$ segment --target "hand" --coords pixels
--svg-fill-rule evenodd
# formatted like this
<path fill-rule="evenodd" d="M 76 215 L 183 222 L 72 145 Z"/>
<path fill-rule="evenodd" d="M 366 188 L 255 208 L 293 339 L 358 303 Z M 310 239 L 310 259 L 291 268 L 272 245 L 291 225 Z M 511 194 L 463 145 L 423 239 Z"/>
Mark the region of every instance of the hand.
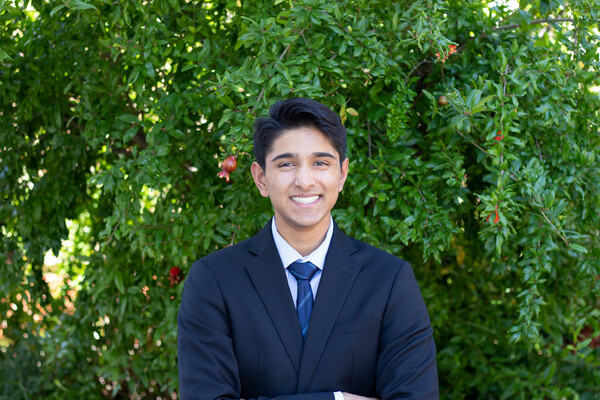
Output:
<path fill-rule="evenodd" d="M 343 391 L 344 400 L 379 400 L 381 399 L 370 397 L 366 397 L 348 393 L 344 392 Z"/>

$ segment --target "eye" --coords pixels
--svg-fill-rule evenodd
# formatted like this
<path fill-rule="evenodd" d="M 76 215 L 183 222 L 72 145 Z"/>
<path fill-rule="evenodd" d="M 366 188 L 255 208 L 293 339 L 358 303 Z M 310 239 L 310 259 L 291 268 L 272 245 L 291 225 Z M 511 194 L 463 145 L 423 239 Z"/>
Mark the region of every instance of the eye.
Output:
<path fill-rule="evenodd" d="M 278 165 L 279 168 L 293 167 L 291 166 L 295 165 L 291 162 L 283 162 Z"/>
<path fill-rule="evenodd" d="M 320 160 L 314 163 L 315 166 L 328 166 L 329 164 L 329 162 Z"/>

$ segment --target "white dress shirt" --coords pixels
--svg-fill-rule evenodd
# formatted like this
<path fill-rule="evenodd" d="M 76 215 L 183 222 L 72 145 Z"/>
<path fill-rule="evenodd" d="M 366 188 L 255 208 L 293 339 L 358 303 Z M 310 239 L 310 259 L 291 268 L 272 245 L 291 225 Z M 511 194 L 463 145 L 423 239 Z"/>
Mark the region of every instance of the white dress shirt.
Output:
<path fill-rule="evenodd" d="M 326 255 L 331 241 L 333 230 L 333 221 L 330 215 L 330 224 L 323 242 L 308 256 L 304 257 L 289 244 L 279 233 L 276 226 L 275 218 L 272 219 L 272 227 L 273 237 L 284 268 L 286 272 L 289 287 L 295 305 L 296 305 L 297 289 L 297 280 L 287 268 L 294 262 L 310 262 L 315 265 L 318 269 L 317 273 L 313 277 L 310 282 L 314 300 L 316 295 L 320 281 Z"/>
<path fill-rule="evenodd" d="M 297 280 L 287 268 L 294 262 L 310 262 L 318 268 L 317 272 L 310 281 L 313 296 L 313 300 L 316 296 L 322 273 L 326 256 L 329 248 L 333 232 L 333 220 L 330 215 L 330 224 L 323 242 L 308 256 L 304 257 L 287 242 L 279 233 L 276 226 L 275 217 L 272 220 L 272 232 L 275 244 L 277 249 L 286 273 L 288 284 L 295 307 L 296 305 L 297 289 L 298 285 Z M 342 392 L 334 392 L 334 400 L 344 400 Z"/>

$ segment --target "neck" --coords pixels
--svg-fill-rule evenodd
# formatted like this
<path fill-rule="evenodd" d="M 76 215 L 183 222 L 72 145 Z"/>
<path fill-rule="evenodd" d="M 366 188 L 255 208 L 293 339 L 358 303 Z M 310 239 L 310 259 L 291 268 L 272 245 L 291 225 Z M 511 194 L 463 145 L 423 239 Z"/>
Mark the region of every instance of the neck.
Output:
<path fill-rule="evenodd" d="M 275 223 L 279 234 L 297 251 L 304 257 L 310 254 L 319 247 L 325 238 L 330 222 L 329 218 L 324 219 L 323 223 L 313 227 L 308 228 L 304 228 L 291 227 L 285 224 L 279 223 L 276 217 Z"/>

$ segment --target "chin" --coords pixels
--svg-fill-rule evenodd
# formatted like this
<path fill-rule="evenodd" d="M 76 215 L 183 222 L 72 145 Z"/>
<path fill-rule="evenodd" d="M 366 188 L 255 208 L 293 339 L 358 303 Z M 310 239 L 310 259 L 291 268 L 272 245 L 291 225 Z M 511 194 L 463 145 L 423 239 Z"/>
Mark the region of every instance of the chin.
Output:
<path fill-rule="evenodd" d="M 323 222 L 324 218 L 311 218 L 309 219 L 299 219 L 294 221 L 294 226 L 295 224 L 298 228 L 302 228 L 306 229 L 311 228 L 318 226 L 321 223 Z"/>

